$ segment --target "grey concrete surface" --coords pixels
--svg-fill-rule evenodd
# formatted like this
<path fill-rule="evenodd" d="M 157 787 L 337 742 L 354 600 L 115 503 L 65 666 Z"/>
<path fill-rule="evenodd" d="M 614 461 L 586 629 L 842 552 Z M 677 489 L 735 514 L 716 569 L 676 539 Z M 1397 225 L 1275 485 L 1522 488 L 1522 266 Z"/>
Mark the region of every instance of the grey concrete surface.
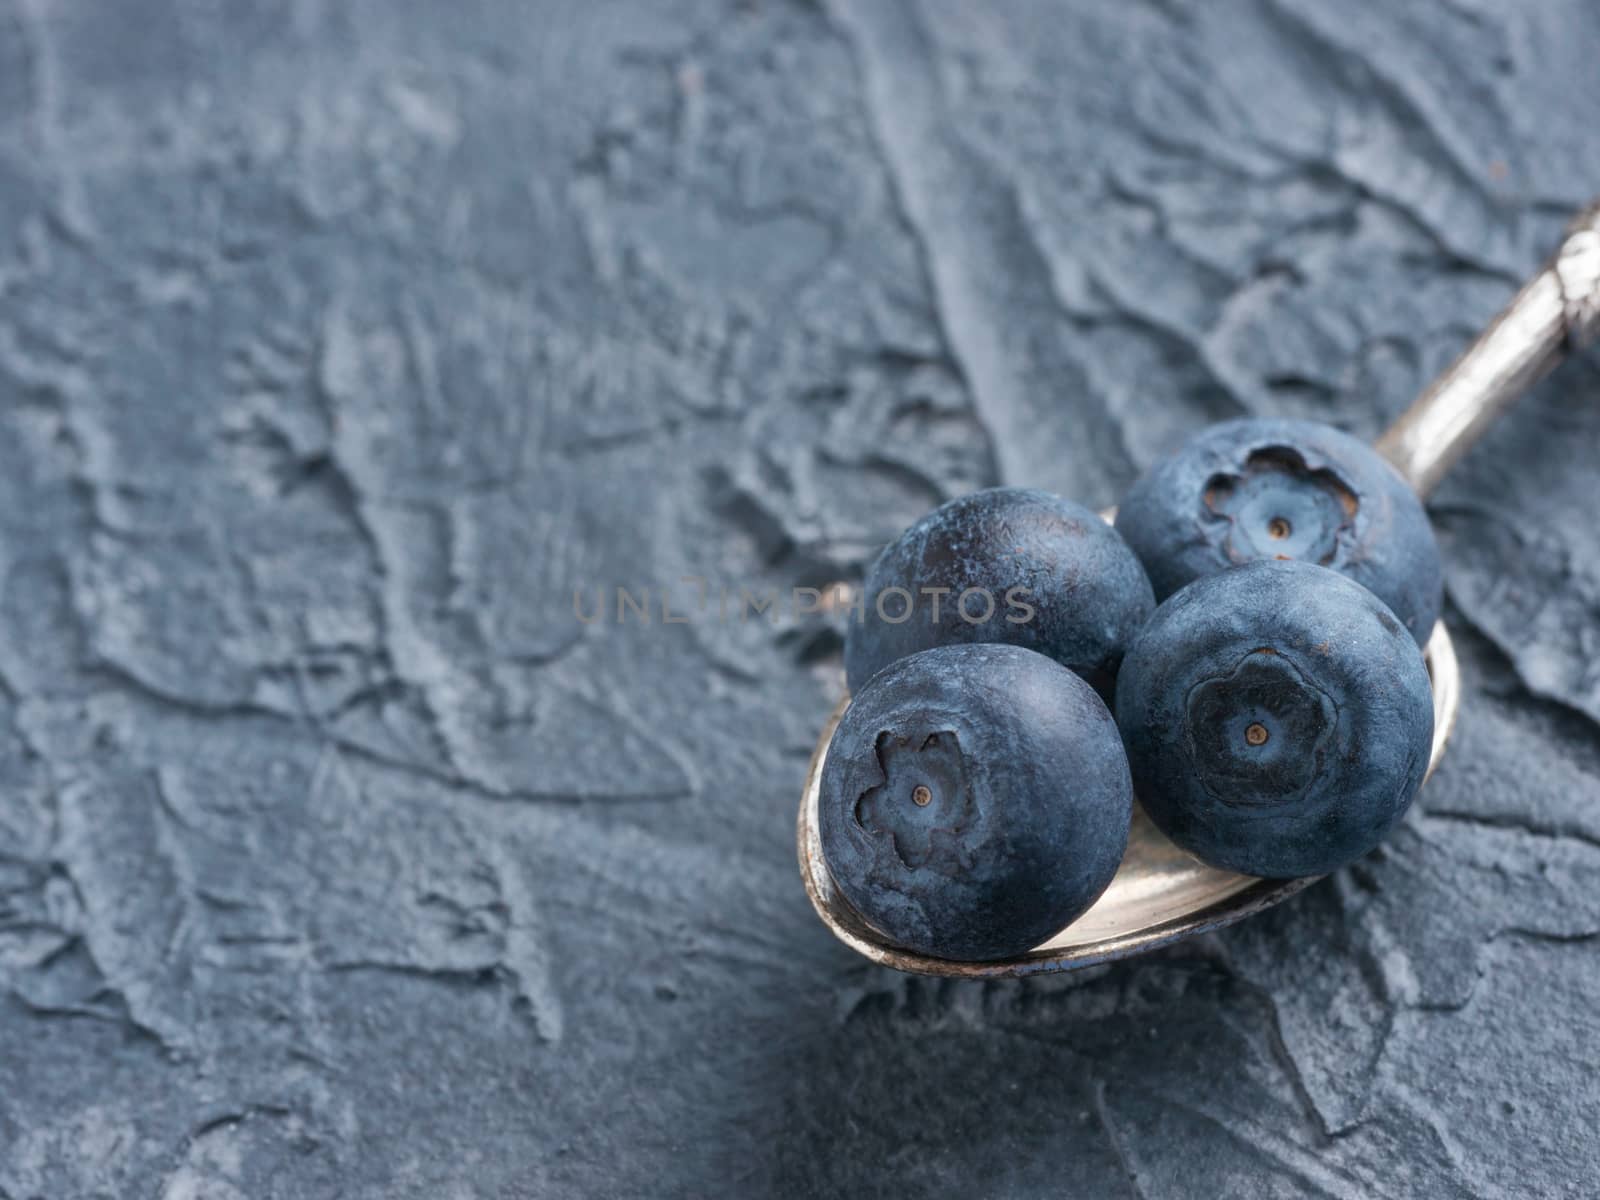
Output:
<path fill-rule="evenodd" d="M 1311 415 L 1373 437 L 1498 307 L 1600 182 L 1600 8 L 1589 0 L 892 3 L 0 0 L 0 1198 L 76 1198 L 730 1196 L 1436 1197 L 1594 1195 L 1600 1158 L 1600 367 L 1592 354 L 1534 393 L 1435 497 L 1468 692 L 1456 745 L 1386 849 L 1246 926 L 1145 959 L 1057 980 L 971 986 L 913 980 L 863 965 L 812 917 L 793 864 L 793 808 L 814 733 L 840 687 L 837 629 L 816 616 L 716 620 L 716 588 L 783 589 L 857 577 L 874 547 L 940 499 L 991 481 L 1041 485 L 1101 506 L 1189 430 L 1236 413 Z M 651 588 L 652 622 L 575 619 L 573 589 Z"/>

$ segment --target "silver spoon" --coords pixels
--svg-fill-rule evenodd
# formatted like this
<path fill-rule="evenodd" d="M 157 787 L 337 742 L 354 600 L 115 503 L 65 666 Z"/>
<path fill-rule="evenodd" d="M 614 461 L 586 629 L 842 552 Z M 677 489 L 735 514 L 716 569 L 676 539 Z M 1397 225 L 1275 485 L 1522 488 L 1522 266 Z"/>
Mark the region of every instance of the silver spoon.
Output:
<path fill-rule="evenodd" d="M 1169 842 L 1136 805 L 1127 851 L 1113 882 L 1090 910 L 1042 945 L 1014 959 L 977 963 L 942 960 L 898 949 L 865 924 L 836 890 L 823 859 L 817 825 L 820 776 L 829 740 L 849 701 L 845 696 L 825 723 L 812 758 L 799 807 L 798 854 L 806 889 L 820 918 L 839 939 L 874 962 L 909 972 L 959 977 L 997 977 L 1063 971 L 1127 957 L 1232 923 L 1278 903 L 1315 882 L 1315 878 L 1264 880 L 1207 867 Z M 1426 497 L 1494 419 L 1531 386 L 1576 351 L 1600 339 L 1600 206 L 1599 202 L 1577 216 L 1557 252 L 1486 329 L 1377 442 L 1377 449 Z M 1437 768 L 1454 725 L 1460 701 L 1460 669 L 1443 621 L 1436 624 L 1424 651 L 1432 682 L 1435 725 L 1428 775 Z"/>

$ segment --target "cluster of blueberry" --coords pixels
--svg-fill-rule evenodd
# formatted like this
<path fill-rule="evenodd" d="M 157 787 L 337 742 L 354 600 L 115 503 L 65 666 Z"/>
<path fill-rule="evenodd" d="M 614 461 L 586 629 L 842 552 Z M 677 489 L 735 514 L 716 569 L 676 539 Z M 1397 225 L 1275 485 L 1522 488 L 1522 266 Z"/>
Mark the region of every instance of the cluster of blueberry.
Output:
<path fill-rule="evenodd" d="M 1043 491 L 1001 487 L 964 496 L 935 510 L 882 552 L 864 582 L 868 598 L 891 589 L 911 603 L 889 614 L 866 602 L 846 637 L 846 669 L 853 697 L 826 750 L 817 816 L 824 857 L 840 893 L 888 940 L 919 953 L 966 962 L 1010 957 L 1035 947 L 1084 913 L 1112 880 L 1126 848 L 1134 794 L 1169 839 L 1210 865 L 1276 879 L 1324 873 L 1371 850 L 1405 813 L 1426 772 L 1434 722 L 1429 680 L 1421 651 L 1443 602 L 1440 557 L 1421 502 L 1395 470 L 1366 445 L 1328 426 L 1302 421 L 1242 420 L 1211 427 L 1137 482 L 1109 526 L 1091 511 Z M 950 596 L 1026 594 L 1029 620 L 958 616 Z"/>

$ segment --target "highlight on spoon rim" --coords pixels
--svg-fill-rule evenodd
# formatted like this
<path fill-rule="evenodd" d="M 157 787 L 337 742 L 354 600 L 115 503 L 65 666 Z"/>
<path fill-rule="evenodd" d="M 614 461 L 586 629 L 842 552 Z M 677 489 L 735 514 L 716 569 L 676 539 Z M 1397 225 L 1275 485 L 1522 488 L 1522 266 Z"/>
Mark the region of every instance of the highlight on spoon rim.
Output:
<path fill-rule="evenodd" d="M 1017 976 L 1070 970 L 1132 956 L 1198 933 L 1226 926 L 1287 899 L 1321 877 L 1280 880 L 1259 879 L 1206 866 L 1171 843 L 1136 806 L 1127 853 L 1111 885 L 1090 910 L 1042 945 L 1015 959 L 979 963 L 944 960 L 908 952 L 888 943 L 862 921 L 837 890 L 823 858 L 817 820 L 821 772 L 833 731 L 850 702 L 846 695 L 825 724 L 810 763 L 799 810 L 797 844 L 799 863 L 808 896 L 822 921 L 838 939 L 875 963 L 916 974 L 976 978 Z M 1443 621 L 1436 624 L 1424 650 L 1433 693 L 1434 729 L 1427 776 L 1437 768 L 1454 725 L 1460 703 L 1460 667 Z"/>

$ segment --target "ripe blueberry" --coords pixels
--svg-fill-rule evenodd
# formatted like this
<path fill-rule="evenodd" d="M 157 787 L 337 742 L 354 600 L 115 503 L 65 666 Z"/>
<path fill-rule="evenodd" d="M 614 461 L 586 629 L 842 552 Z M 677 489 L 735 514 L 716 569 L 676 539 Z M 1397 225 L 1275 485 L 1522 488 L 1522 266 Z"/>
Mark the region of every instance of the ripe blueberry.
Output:
<path fill-rule="evenodd" d="M 845 657 L 849 687 L 856 692 L 880 669 L 909 654 L 947 644 L 1005 643 L 1041 652 L 1081 675 L 1106 696 L 1128 641 L 1154 609 L 1154 597 L 1141 565 L 1119 536 L 1092 511 L 1041 490 L 996 487 L 959 497 L 928 514 L 882 551 L 864 580 L 862 611 L 847 631 Z"/>
<path fill-rule="evenodd" d="M 1115 710 L 1139 796 L 1149 816 L 1175 843 L 1214 866 L 1260 876 L 1283 878 L 1325 873 L 1371 850 L 1404 815 L 1428 767 L 1433 727 L 1432 693 L 1421 652 L 1388 608 L 1369 591 L 1331 570 L 1301 562 L 1268 559 L 1198 579 L 1164 602 L 1131 646 L 1119 676 Z"/>
<path fill-rule="evenodd" d="M 1111 881 L 1126 847 L 1133 796 L 1127 761 L 1110 712 L 1081 678 L 1042 655 L 1012 645 L 949 645 L 899 659 L 880 672 L 854 697 L 830 741 L 821 775 L 818 820 L 823 855 L 838 889 L 868 923 L 894 943 L 926 955 L 964 961 L 992 960 L 1022 953 L 1042 943 L 1088 908 Z"/>
<path fill-rule="evenodd" d="M 1115 525 L 1147 569 L 1159 601 L 1195 579 L 1249 560 L 1290 558 L 1329 567 L 1367 587 L 1397 615 L 1419 645 L 1427 641 L 1442 605 L 1442 568 L 1436 543 L 1421 501 L 1391 465 L 1366 444 L 1329 426 L 1304 420 L 1241 419 L 1209 427 L 1140 479 L 1120 506 Z"/>

